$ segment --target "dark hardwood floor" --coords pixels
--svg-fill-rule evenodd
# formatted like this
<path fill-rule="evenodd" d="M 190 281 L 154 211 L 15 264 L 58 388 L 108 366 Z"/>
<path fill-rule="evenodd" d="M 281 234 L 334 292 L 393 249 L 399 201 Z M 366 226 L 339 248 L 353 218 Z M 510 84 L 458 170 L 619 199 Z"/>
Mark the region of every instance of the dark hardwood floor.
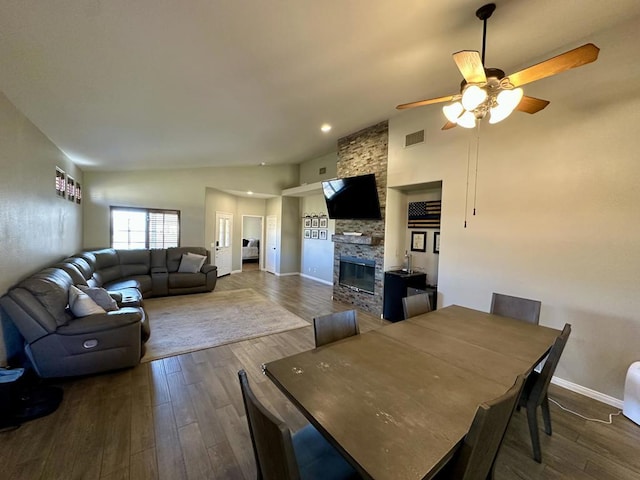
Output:
<path fill-rule="evenodd" d="M 0 433 L 0 478 L 7 479 L 206 479 L 255 479 L 255 467 L 236 372 L 244 367 L 256 393 L 270 409 L 296 430 L 306 423 L 304 418 L 260 371 L 261 363 L 313 348 L 313 332 L 310 326 L 296 330 L 142 364 L 132 369 L 61 382 L 65 395 L 62 405 L 51 415 L 28 423 L 14 431 Z M 614 417 L 612 425 L 587 422 L 552 405 L 553 436 L 542 435 L 543 464 L 532 461 L 525 411 L 515 413 L 497 462 L 496 479 L 561 479 L 636 480 L 640 478 L 640 428 L 623 416 Z M 331 301 L 331 287 L 298 276 L 278 277 L 258 271 L 249 271 L 219 279 L 217 290 L 228 290 L 251 287 L 310 322 L 314 316 L 352 307 Z M 614 408 L 552 385 L 551 396 L 570 408 L 592 417 L 605 418 Z M 386 322 L 359 311 L 359 324 L 362 332 L 381 327 Z"/>

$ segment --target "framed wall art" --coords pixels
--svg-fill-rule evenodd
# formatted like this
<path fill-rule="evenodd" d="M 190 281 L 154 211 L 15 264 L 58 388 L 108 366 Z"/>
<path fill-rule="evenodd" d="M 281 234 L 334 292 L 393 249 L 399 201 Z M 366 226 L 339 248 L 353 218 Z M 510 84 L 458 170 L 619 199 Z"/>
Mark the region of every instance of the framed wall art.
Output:
<path fill-rule="evenodd" d="M 426 252 L 426 232 L 411 232 L 411 251 Z"/>

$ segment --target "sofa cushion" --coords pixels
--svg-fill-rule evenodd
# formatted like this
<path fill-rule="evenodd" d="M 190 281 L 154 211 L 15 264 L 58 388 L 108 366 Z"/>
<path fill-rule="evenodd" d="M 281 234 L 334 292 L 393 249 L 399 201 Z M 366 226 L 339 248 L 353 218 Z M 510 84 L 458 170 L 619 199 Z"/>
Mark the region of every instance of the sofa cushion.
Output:
<path fill-rule="evenodd" d="M 72 263 L 64 261 L 53 265 L 53 268 L 58 268 L 62 269 L 69 274 L 72 279 L 74 285 L 86 285 L 86 279 L 77 267 Z"/>
<path fill-rule="evenodd" d="M 69 307 L 74 316 L 79 317 L 83 317 L 94 314 L 106 313 L 104 309 L 91 299 L 88 294 L 83 292 L 78 288 L 72 285 L 69 289 Z"/>
<path fill-rule="evenodd" d="M 188 254 L 183 254 L 178 270 L 179 273 L 195 273 L 199 272 L 206 259 L 206 256 L 199 255 L 192 253 L 186 253 Z"/>
<path fill-rule="evenodd" d="M 200 255 L 207 256 L 207 250 L 201 247 L 171 247 L 166 250 L 166 265 L 168 273 L 177 272 L 182 259 L 182 255 L 189 253 L 194 253 Z"/>
<path fill-rule="evenodd" d="M 121 273 L 123 277 L 128 277 L 136 275 L 148 275 L 151 266 L 150 262 L 151 258 L 150 250 L 144 249 L 137 249 L 133 250 L 117 250 L 117 254 L 119 259 L 119 263 L 121 268 Z"/>
<path fill-rule="evenodd" d="M 88 295 L 95 303 L 101 307 L 106 311 L 114 311 L 119 309 L 118 305 L 116 301 L 109 293 L 106 289 L 97 287 L 88 287 L 84 285 L 76 285 L 80 290 Z"/>
<path fill-rule="evenodd" d="M 74 283 L 68 273 L 61 269 L 57 268 L 46 268 L 21 282 L 18 286 L 28 291 L 35 297 L 41 305 L 55 321 L 58 326 L 66 324 L 72 317 L 67 313 L 66 309 L 68 302 L 68 288 Z"/>
<path fill-rule="evenodd" d="M 205 274 L 201 273 L 174 273 L 169 275 L 168 281 L 170 289 L 182 288 L 186 288 L 197 287 L 205 285 L 206 278 Z"/>

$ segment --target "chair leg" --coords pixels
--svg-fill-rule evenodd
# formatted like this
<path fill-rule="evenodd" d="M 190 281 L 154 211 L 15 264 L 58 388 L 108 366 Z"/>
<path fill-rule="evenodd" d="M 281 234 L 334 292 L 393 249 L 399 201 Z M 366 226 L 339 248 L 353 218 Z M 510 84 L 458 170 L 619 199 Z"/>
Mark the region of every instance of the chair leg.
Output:
<path fill-rule="evenodd" d="M 545 428 L 545 433 L 548 435 L 552 435 L 552 431 L 550 414 L 548 397 L 546 394 L 541 404 L 542 414 L 543 419 Z"/>
<path fill-rule="evenodd" d="M 531 439 L 534 459 L 536 462 L 541 463 L 541 452 L 539 435 L 538 431 L 537 416 L 537 407 L 534 403 L 533 405 L 527 406 L 527 416 Z"/>

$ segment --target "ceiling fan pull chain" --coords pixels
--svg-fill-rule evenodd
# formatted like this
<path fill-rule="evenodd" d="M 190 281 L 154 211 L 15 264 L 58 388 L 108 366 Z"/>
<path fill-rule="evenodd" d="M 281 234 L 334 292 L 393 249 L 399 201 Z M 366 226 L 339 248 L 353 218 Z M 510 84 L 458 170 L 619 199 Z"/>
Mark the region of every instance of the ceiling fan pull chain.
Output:
<path fill-rule="evenodd" d="M 464 228 L 467 228 L 467 223 L 468 201 L 469 187 L 470 167 L 471 145 L 471 139 L 469 139 L 468 146 L 467 163 L 466 186 L 465 200 L 464 217 Z"/>
<path fill-rule="evenodd" d="M 475 172 L 474 193 L 473 216 L 477 215 L 476 214 L 477 192 L 478 171 L 479 165 L 479 156 L 480 134 L 480 126 L 482 122 L 478 121 L 476 131 L 476 163 Z"/>

